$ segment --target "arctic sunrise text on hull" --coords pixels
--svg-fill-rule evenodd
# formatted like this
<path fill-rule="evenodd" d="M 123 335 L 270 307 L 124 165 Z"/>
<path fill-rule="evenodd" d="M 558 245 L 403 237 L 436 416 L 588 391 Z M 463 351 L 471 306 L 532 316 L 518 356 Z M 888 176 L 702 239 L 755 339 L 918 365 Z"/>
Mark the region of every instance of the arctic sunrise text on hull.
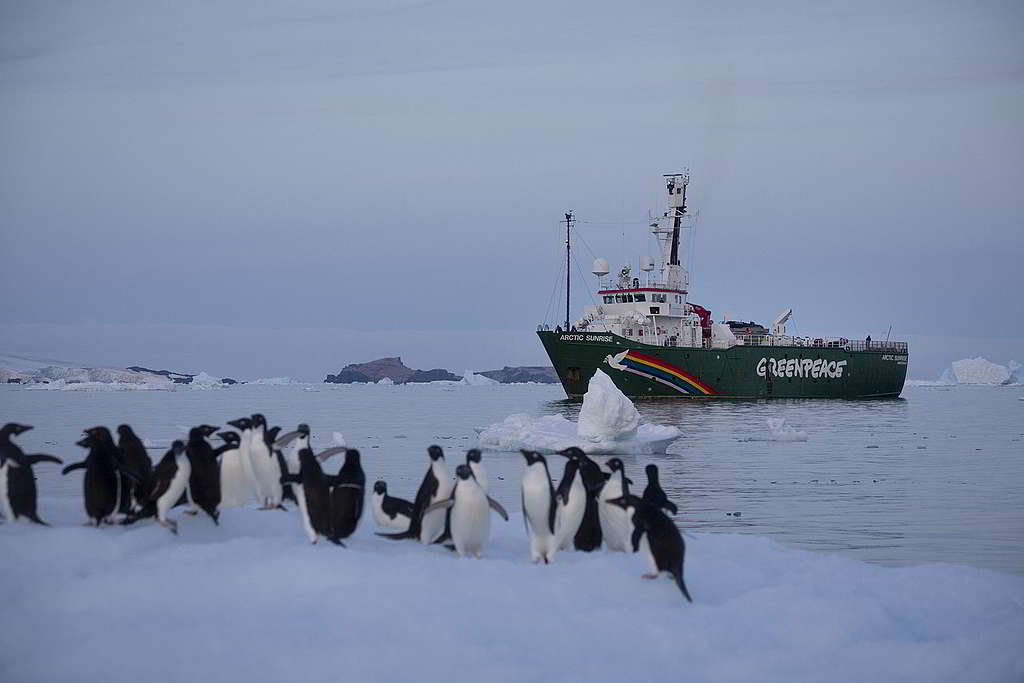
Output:
<path fill-rule="evenodd" d="M 710 310 L 688 301 L 689 274 L 681 265 L 681 230 L 687 221 L 686 198 L 689 174 L 664 175 L 668 192 L 668 210 L 649 225 L 660 247 L 660 260 L 642 258 L 639 276 L 633 276 L 628 265 L 611 279 L 606 259 L 595 259 L 593 272 L 599 279 L 597 306 L 585 306 L 583 317 L 571 326 L 569 320 L 567 278 L 565 328 L 542 325 L 537 332 L 569 397 L 583 396 L 596 369 L 602 369 L 629 397 L 752 398 L 894 398 L 903 391 L 909 351 L 906 342 L 797 337 L 785 334 L 791 309 L 778 316 L 770 330 L 753 323 L 732 321 L 713 323 Z M 567 274 L 569 267 L 569 230 L 574 219 L 566 213 Z"/>

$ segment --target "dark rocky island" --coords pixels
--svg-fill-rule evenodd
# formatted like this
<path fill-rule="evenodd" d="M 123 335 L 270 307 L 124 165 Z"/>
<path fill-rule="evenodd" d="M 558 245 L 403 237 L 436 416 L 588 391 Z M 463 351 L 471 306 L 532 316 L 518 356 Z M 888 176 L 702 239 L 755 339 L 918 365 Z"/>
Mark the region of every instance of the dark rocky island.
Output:
<path fill-rule="evenodd" d="M 337 375 L 329 375 L 325 378 L 324 383 L 355 383 L 359 382 L 374 383 L 386 378 L 397 384 L 416 383 L 421 383 L 446 380 L 451 381 L 460 381 L 461 377 L 443 369 L 420 370 L 412 369 L 404 365 L 400 357 L 393 357 L 380 359 L 364 363 L 346 365 Z"/>
<path fill-rule="evenodd" d="M 192 384 L 195 375 L 165 370 L 154 370 L 139 366 L 131 366 L 126 369 L 136 372 L 145 373 L 168 377 L 173 383 L 180 384 Z M 221 378 L 220 383 L 227 385 L 239 384 L 239 382 L 232 378 Z"/>
<path fill-rule="evenodd" d="M 460 381 L 462 377 L 443 369 L 417 370 L 405 366 L 400 357 L 378 359 L 373 361 L 348 365 L 336 374 L 330 374 L 325 378 L 324 383 L 375 383 L 387 378 L 396 384 L 419 383 L 438 381 Z M 522 383 L 526 382 L 557 383 L 558 379 L 552 367 L 534 366 L 511 367 L 507 366 L 499 370 L 484 371 L 479 374 L 502 383 Z"/>

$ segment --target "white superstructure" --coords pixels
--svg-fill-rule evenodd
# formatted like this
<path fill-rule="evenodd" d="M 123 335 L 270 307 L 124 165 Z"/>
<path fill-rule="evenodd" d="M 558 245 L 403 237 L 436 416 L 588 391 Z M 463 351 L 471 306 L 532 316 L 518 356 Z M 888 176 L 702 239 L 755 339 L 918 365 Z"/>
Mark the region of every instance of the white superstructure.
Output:
<path fill-rule="evenodd" d="M 614 277 L 608 277 L 608 262 L 604 259 L 596 259 L 592 273 L 599 277 L 598 305 L 584 307 L 584 317 L 576 323 L 576 329 L 591 332 L 609 332 L 647 344 L 690 347 L 703 347 L 711 333 L 710 313 L 702 307 L 687 302 L 689 279 L 687 271 L 681 265 L 681 232 L 689 218 L 686 212 L 686 192 L 689 181 L 689 172 L 664 175 L 668 194 L 668 209 L 651 223 L 650 228 L 660 247 L 660 258 L 657 262 L 649 257 L 641 259 L 639 273 L 633 275 L 631 265 L 625 265 Z"/>

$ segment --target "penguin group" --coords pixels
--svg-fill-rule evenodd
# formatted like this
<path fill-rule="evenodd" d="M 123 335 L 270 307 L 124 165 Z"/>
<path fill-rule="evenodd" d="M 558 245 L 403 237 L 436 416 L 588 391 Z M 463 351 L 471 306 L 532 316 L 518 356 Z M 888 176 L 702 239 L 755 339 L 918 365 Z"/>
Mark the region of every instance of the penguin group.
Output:
<path fill-rule="evenodd" d="M 612 552 L 643 552 L 650 562 L 651 572 L 643 576 L 652 579 L 665 575 L 672 577 L 686 601 L 693 602 L 683 578 L 685 544 L 679 530 L 666 513 L 676 514 L 678 510 L 661 487 L 656 464 L 646 466 L 648 483 L 641 497 L 630 493 L 629 487 L 633 482 L 626 476 L 624 464 L 619 458 L 611 457 L 604 465 L 607 471 L 577 447 L 571 447 L 556 453 L 568 459 L 557 487 L 553 485 L 545 456 L 533 451 L 521 450 L 526 466 L 521 486 L 524 523 L 530 540 L 530 558 L 535 563 L 551 563 L 559 550 L 595 551 L 603 545 Z"/>
<path fill-rule="evenodd" d="M 269 427 L 265 417 L 259 413 L 228 421 L 229 431 L 205 423 L 189 428 L 187 438 L 174 440 L 154 467 L 143 442 L 128 424 L 117 427 L 117 441 L 105 425 L 86 429 L 77 444 L 88 452 L 83 460 L 64 467 L 63 475 L 83 468 L 84 506 L 89 525 L 132 524 L 150 518 L 177 535 L 178 523 L 169 516 L 174 508 L 185 505 L 185 514 L 204 514 L 217 526 L 222 509 L 255 503 L 263 510 L 286 510 L 289 501 L 299 513 L 302 529 L 312 545 L 322 538 L 339 547 L 357 530 L 364 509 L 366 480 L 358 449 L 336 446 L 314 453 L 308 423 L 282 435 L 280 427 Z M 646 465 L 647 485 L 641 497 L 632 493 L 622 460 L 613 456 L 601 466 L 577 447 L 556 452 L 566 459 L 561 479 L 555 486 L 544 454 L 523 449 L 525 464 L 521 485 L 521 502 L 531 562 L 551 564 L 559 551 L 593 552 L 603 546 L 612 552 L 643 552 L 652 570 L 644 578 L 670 575 L 687 601 L 693 602 L 683 578 L 685 545 L 680 531 L 666 513 L 678 513 L 660 485 L 657 465 Z M 378 536 L 392 540 L 413 540 L 425 545 L 442 544 L 460 556 L 481 557 L 489 537 L 492 512 L 508 522 L 508 511 L 489 494 L 489 478 L 479 449 L 470 449 L 451 477 L 442 447 L 433 444 L 427 450 L 427 467 L 413 501 L 390 495 L 386 481 L 375 481 L 369 501 Z M 51 454 L 25 454 L 12 439 L 33 427 L 10 422 L 0 429 L 0 520 L 11 521 L 24 517 L 40 525 L 33 465 L 64 462 Z M 324 471 L 328 459 L 344 453 L 344 461 L 335 475 Z M 210 442 L 215 434 L 221 443 Z"/>

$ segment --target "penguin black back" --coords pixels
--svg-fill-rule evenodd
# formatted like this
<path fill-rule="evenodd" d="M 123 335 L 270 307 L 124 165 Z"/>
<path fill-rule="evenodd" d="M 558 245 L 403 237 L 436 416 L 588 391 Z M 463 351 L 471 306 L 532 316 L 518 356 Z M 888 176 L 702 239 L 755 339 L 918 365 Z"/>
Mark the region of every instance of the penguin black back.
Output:
<path fill-rule="evenodd" d="M 219 524 L 219 514 L 218 509 L 221 499 L 219 469 L 215 451 L 206 439 L 217 431 L 217 426 L 201 425 L 191 429 L 186 447 L 186 451 L 191 467 L 189 482 L 189 493 L 192 501 L 212 518 L 215 524 Z"/>
<path fill-rule="evenodd" d="M 132 474 L 122 474 L 121 481 L 121 497 L 120 507 L 122 512 L 129 512 L 124 508 L 141 507 L 148 498 L 152 475 L 152 462 L 142 442 L 129 425 L 123 424 L 117 428 L 118 436 L 118 441 L 117 445 L 121 455 L 121 468 Z"/>
<path fill-rule="evenodd" d="M 678 510 L 675 504 L 670 501 L 660 485 L 658 466 L 653 464 L 648 464 L 645 469 L 647 475 L 648 483 L 642 495 L 643 500 L 659 508 L 669 511 L 673 514 L 677 514 Z"/>
<path fill-rule="evenodd" d="M 331 478 L 330 526 L 332 539 L 345 539 L 355 531 L 362 515 L 365 491 L 365 474 L 361 466 L 359 450 L 349 448 L 345 454 L 345 461 L 337 475 Z"/>
<path fill-rule="evenodd" d="M 666 572 L 671 574 L 682 594 L 689 602 L 693 602 L 683 579 L 683 568 L 685 556 L 685 544 L 679 530 L 668 516 L 658 507 L 634 495 L 627 495 L 606 501 L 625 509 L 633 508 L 633 529 L 631 541 L 634 552 L 638 551 L 641 537 L 646 534 L 649 551 L 659 572 Z"/>
<path fill-rule="evenodd" d="M 25 455 L 19 446 L 10 441 L 10 437 L 32 429 L 31 426 L 9 423 L 0 430 L 0 476 L 6 477 L 3 493 L 8 498 L 4 502 L 4 508 L 10 511 L 14 519 L 25 517 L 36 524 L 47 525 L 37 515 L 37 492 L 35 478 L 32 466 L 40 462 L 62 463 L 61 459 L 45 454 L 35 454 Z"/>
<path fill-rule="evenodd" d="M 119 474 L 117 464 L 117 449 L 108 430 L 104 427 L 95 427 L 84 431 L 85 437 L 76 443 L 81 447 L 90 450 L 85 460 L 65 467 L 62 473 L 66 474 L 76 469 L 82 468 L 86 469 L 83 483 L 85 508 L 88 517 L 98 526 L 107 521 L 117 508 L 119 496 Z"/>

